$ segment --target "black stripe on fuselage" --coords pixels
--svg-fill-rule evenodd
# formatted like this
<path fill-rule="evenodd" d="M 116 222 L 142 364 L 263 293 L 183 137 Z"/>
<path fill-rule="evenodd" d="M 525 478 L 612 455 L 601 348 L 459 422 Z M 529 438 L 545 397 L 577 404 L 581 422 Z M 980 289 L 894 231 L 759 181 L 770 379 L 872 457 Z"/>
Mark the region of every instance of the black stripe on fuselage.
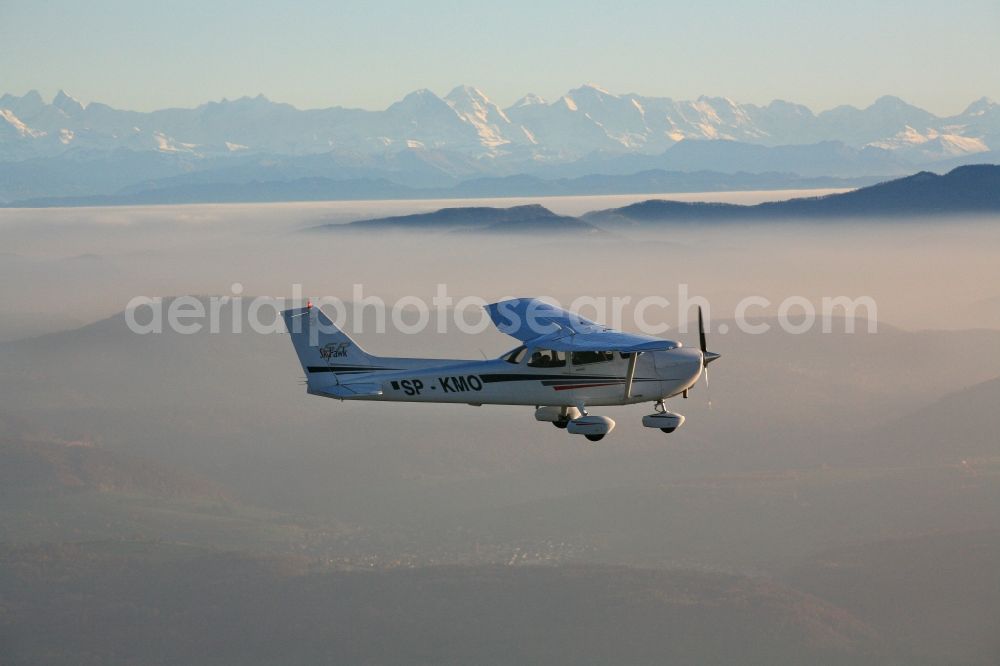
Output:
<path fill-rule="evenodd" d="M 497 383 L 517 381 L 541 381 L 543 385 L 549 386 L 567 383 L 576 384 L 590 382 L 600 382 L 615 381 L 624 382 L 626 378 L 619 376 L 550 374 L 536 374 L 504 373 L 502 374 L 485 374 L 479 375 L 484 383 Z M 660 378 L 642 378 L 636 377 L 633 381 L 661 381 Z"/>
<path fill-rule="evenodd" d="M 377 371 L 390 371 L 401 370 L 396 368 L 368 366 L 344 365 L 336 366 L 307 366 L 308 373 L 335 373 L 340 374 L 361 373 L 365 373 Z"/>
<path fill-rule="evenodd" d="M 588 375 L 552 374 L 530 373 L 500 373 L 496 374 L 479 374 L 484 383 L 519 381 L 569 380 L 602 380 L 610 378 L 612 376 Z"/>

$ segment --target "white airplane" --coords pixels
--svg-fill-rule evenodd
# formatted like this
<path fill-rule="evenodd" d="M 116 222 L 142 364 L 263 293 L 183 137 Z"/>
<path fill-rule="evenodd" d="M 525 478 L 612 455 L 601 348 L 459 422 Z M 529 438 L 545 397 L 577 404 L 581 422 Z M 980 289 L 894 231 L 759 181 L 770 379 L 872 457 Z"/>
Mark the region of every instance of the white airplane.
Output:
<path fill-rule="evenodd" d="M 671 433 L 683 424 L 685 416 L 665 410 L 664 400 L 688 392 L 719 354 L 708 351 L 700 307 L 699 312 L 700 350 L 683 347 L 680 342 L 618 331 L 532 298 L 518 298 L 487 305 L 487 311 L 497 328 L 523 344 L 493 360 L 475 360 L 381 357 L 368 354 L 312 304 L 282 312 L 296 352 L 306 374 L 308 394 L 345 400 L 521 405 L 535 406 L 535 419 L 598 442 L 616 426 L 612 418 L 588 413 L 588 407 L 632 404 L 652 400 L 655 412 L 642 418 L 642 425 Z"/>

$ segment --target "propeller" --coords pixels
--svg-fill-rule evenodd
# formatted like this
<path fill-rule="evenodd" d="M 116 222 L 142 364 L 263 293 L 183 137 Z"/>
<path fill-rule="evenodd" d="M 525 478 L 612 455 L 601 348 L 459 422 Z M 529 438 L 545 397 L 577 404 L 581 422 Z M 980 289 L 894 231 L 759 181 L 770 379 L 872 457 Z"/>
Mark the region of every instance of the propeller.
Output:
<path fill-rule="evenodd" d="M 705 378 L 706 388 L 709 386 L 708 367 L 707 369 L 708 364 L 717 359 L 722 355 L 714 352 L 707 351 L 707 343 L 702 310 L 701 305 L 698 308 L 698 319 L 699 339 L 700 349 L 702 353 L 702 365 Z M 711 405 L 710 398 L 708 403 Z"/>
<path fill-rule="evenodd" d="M 713 361 L 721 357 L 721 354 L 708 351 L 703 316 L 702 309 L 699 305 L 698 310 L 698 317 L 699 339 L 700 347 L 703 357 L 703 366 L 705 367 Z"/>

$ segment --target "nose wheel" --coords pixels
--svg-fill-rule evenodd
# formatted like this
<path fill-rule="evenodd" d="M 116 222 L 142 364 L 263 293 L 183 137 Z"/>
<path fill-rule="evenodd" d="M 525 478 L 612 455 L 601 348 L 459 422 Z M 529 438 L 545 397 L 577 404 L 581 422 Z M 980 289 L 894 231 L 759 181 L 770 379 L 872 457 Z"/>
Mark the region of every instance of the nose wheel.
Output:
<path fill-rule="evenodd" d="M 681 414 L 671 412 L 666 410 L 662 398 L 654 404 L 655 413 L 644 416 L 642 420 L 643 426 L 651 428 L 658 428 L 663 432 L 668 434 L 673 432 L 684 423 L 685 417 Z"/>

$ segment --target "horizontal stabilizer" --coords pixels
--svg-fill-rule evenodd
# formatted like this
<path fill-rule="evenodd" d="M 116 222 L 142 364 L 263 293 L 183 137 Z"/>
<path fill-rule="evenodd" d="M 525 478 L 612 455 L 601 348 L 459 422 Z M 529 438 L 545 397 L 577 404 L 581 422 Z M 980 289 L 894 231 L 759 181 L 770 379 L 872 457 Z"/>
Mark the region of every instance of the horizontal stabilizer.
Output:
<path fill-rule="evenodd" d="M 310 392 L 316 394 L 340 399 L 381 396 L 383 393 L 381 385 L 373 383 L 355 383 L 351 384 L 342 384 L 325 386 L 320 389 L 311 390 Z"/>

